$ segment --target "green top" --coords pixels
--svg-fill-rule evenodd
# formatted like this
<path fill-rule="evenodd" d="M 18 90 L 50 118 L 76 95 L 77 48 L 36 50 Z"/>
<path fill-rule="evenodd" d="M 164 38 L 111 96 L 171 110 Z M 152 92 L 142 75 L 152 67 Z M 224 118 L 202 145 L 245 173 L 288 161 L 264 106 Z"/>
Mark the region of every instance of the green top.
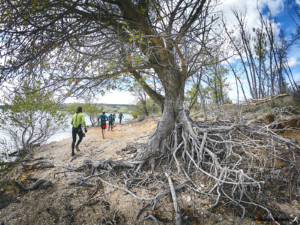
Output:
<path fill-rule="evenodd" d="M 72 118 L 71 123 L 74 127 L 75 128 L 77 128 L 81 123 L 84 127 L 85 128 L 86 128 L 85 117 L 83 113 L 75 113 Z"/>

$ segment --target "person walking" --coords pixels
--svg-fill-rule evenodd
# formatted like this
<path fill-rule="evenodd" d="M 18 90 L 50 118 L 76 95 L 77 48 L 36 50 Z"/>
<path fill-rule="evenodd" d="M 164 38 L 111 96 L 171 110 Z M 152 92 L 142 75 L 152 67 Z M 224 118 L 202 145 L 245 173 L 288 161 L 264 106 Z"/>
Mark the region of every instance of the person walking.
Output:
<path fill-rule="evenodd" d="M 74 148 L 78 151 L 80 151 L 79 147 L 78 147 L 81 142 L 83 138 L 83 128 L 85 129 L 85 133 L 87 132 L 84 113 L 83 115 L 82 110 L 83 112 L 82 107 L 78 106 L 77 109 L 76 113 L 74 114 L 71 120 L 72 128 L 72 146 L 71 144 L 72 151 L 71 156 L 75 156 L 74 149 Z M 79 139 L 76 145 L 74 144 L 76 143 L 77 135 L 79 136 Z"/>
<path fill-rule="evenodd" d="M 114 111 L 113 114 L 113 124 L 115 124 L 116 115 Z M 114 126 L 115 128 L 115 125 Z"/>
<path fill-rule="evenodd" d="M 114 122 L 113 123 L 114 119 L 114 118 L 112 114 L 111 113 L 108 117 L 109 124 L 108 128 L 108 132 L 111 127 L 111 132 L 113 130 L 113 126 Z"/>
<path fill-rule="evenodd" d="M 102 115 L 99 116 L 98 120 L 98 122 L 100 118 L 101 127 L 102 129 L 102 133 L 103 139 L 105 139 L 105 135 L 104 137 L 106 126 L 106 122 L 108 119 L 108 118 L 105 114 L 105 112 L 103 112 Z"/>
<path fill-rule="evenodd" d="M 121 126 L 122 117 L 123 119 L 124 117 L 125 116 L 121 113 L 123 112 L 121 112 L 118 117 L 119 117 L 119 120 Z"/>

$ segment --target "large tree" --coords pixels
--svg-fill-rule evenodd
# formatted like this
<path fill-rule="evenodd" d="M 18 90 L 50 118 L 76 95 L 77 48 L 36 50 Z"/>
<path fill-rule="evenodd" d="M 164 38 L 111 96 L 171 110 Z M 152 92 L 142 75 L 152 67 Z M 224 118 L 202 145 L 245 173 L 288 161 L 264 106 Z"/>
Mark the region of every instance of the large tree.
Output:
<path fill-rule="evenodd" d="M 1 53 L 5 60 L 4 65 L 1 69 L 1 81 L 20 81 L 25 76 L 32 82 L 41 82 L 41 88 L 52 85 L 69 96 L 77 95 L 88 90 L 102 92 L 106 89 L 125 88 L 133 79 L 139 82 L 150 97 L 163 108 L 163 114 L 161 120 L 152 136 L 148 141 L 148 147 L 138 154 L 136 160 L 143 160 L 153 158 L 157 152 L 161 143 L 170 133 L 174 127 L 176 122 L 182 124 L 184 130 L 193 133 L 183 108 L 185 81 L 192 76 L 204 65 L 205 59 L 216 47 L 214 40 L 217 29 L 212 29 L 217 18 L 217 14 L 211 15 L 217 3 L 215 0 L 167 1 L 146 0 L 142 1 L 119 0 L 115 1 L 107 0 L 73 0 L 31 1 L 9 0 L 1 2 Z M 150 72 L 154 72 L 164 88 L 164 96 L 156 92 L 145 77 Z"/>
<path fill-rule="evenodd" d="M 219 14 L 213 12 L 218 0 L 165 0 L 146 0 L 142 1 L 120 0 L 65 0 L 37 1 L 7 0 L 1 2 L 0 26 L 2 39 L 0 50 L 5 63 L 1 68 L 1 82 L 13 82 L 12 86 L 24 84 L 23 78 L 26 77 L 26 86 L 35 83 L 36 87 L 42 89 L 50 86 L 55 88 L 53 92 L 62 96 L 80 95 L 84 92 L 103 92 L 107 89 L 131 89 L 134 81 L 138 81 L 145 91 L 163 110 L 162 117 L 156 128 L 150 136 L 144 148 L 140 148 L 133 162 L 125 163 L 118 160 L 104 159 L 94 162 L 89 159 L 83 160 L 83 168 L 89 169 L 91 175 L 83 180 L 77 179 L 81 184 L 97 174 L 98 178 L 107 184 L 112 184 L 102 179 L 99 170 L 111 171 L 121 166 L 132 168 L 148 161 L 155 162 L 157 152 L 161 168 L 168 180 L 173 198 L 176 215 L 176 224 L 182 224 L 182 219 L 174 191 L 186 186 L 184 181 L 191 182 L 190 190 L 212 197 L 215 202 L 212 209 L 225 199 L 229 206 L 233 205 L 241 217 L 240 224 L 246 213 L 246 206 L 250 211 L 260 208 L 266 213 L 265 219 L 270 219 L 277 223 L 273 216 L 280 217 L 287 214 L 277 209 L 273 199 L 279 199 L 280 193 L 274 192 L 274 196 L 266 197 L 262 192 L 263 188 L 271 189 L 276 185 L 299 184 L 299 176 L 292 171 L 300 171 L 295 161 L 299 160 L 295 152 L 300 150 L 298 143 L 282 138 L 272 131 L 272 127 L 278 128 L 278 120 L 267 126 L 235 123 L 230 120 L 217 121 L 195 122 L 188 117 L 183 106 L 186 81 L 199 74 L 199 84 L 204 69 L 217 59 L 220 63 L 224 58 L 222 48 L 223 41 L 218 33 L 223 31 L 216 23 Z M 134 183 L 130 178 L 141 176 L 144 184 L 152 182 L 152 178 L 137 172 L 140 166 L 134 170 L 126 171 L 130 176 L 125 175 L 124 188 L 114 185 L 142 201 L 152 201 L 154 210 L 159 199 L 169 192 L 162 192 L 153 198 L 139 197 L 127 189 Z M 170 176 L 169 170 L 174 170 L 174 166 L 185 181 L 178 176 L 181 183 L 174 188 Z M 242 48 L 252 54 L 251 59 L 254 59 L 248 40 L 249 36 L 242 32 L 243 39 Z M 164 87 L 161 95 L 155 89 L 151 79 L 155 79 L 155 85 Z M 256 92 L 256 80 L 252 77 L 251 85 L 255 87 L 252 92 Z M 161 176 L 156 176 L 159 185 L 164 184 Z M 239 46 L 234 46 L 241 58 L 243 53 L 239 51 Z M 235 38 L 226 30 L 231 41 Z M 66 167 L 70 170 L 83 171 L 80 169 Z M 239 24 L 244 27 L 244 18 Z M 266 182 L 271 179 L 279 183 Z M 253 77 L 255 68 L 251 69 Z"/>

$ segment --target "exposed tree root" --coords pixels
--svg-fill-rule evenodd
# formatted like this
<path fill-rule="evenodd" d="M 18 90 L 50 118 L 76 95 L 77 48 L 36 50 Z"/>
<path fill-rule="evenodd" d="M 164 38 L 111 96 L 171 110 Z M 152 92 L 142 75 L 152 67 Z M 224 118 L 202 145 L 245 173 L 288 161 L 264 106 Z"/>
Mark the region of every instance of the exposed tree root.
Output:
<path fill-rule="evenodd" d="M 172 132 L 162 143 L 155 157 L 151 154 L 151 159 L 155 159 L 156 164 L 160 165 L 153 175 L 139 170 L 150 159 L 145 159 L 141 161 L 125 162 L 119 160 L 103 159 L 96 161 L 86 158 L 81 166 L 77 167 L 56 165 L 48 161 L 42 160 L 26 165 L 34 166 L 38 164 L 65 168 L 67 172 L 76 172 L 82 174 L 69 184 L 90 187 L 95 187 L 95 182 L 89 182 L 97 180 L 112 187 L 114 190 L 118 189 L 124 191 L 142 202 L 141 208 L 137 215 L 137 219 L 149 206 L 151 211 L 147 218 L 154 220 L 156 224 L 160 224 L 153 213 L 159 201 L 165 196 L 171 193 L 176 215 L 176 224 L 184 224 L 175 192 L 185 188 L 192 192 L 205 195 L 215 202 L 210 210 L 213 211 L 220 206 L 221 202 L 229 207 L 234 207 L 240 218 L 240 225 L 246 216 L 251 216 L 254 211 L 261 209 L 264 213 L 264 218 L 278 224 L 277 219 L 285 218 L 288 213 L 279 209 L 275 203 L 281 201 L 288 201 L 298 194 L 299 180 L 299 157 L 300 147 L 297 142 L 283 138 L 275 133 L 269 125 L 260 124 L 249 125 L 227 121 L 201 122 L 194 122 L 189 120 L 188 124 L 178 123 Z M 150 191 L 157 190 L 155 196 L 140 196 L 130 189 L 135 188 L 144 188 Z M 279 190 L 275 191 L 271 188 L 281 185 L 290 187 L 289 198 L 282 194 Z M 103 196 L 103 194 L 99 194 L 88 199 L 84 204 L 88 204 L 93 199 Z M 132 145 L 127 151 L 134 151 Z M 174 188 L 172 179 L 176 180 Z M 272 189 L 271 194 L 265 192 Z M 295 187 L 292 192 L 291 186 Z M 136 147 L 141 149 L 140 145 Z M 166 176 L 168 181 L 166 185 Z"/>
<path fill-rule="evenodd" d="M 28 191 L 30 190 L 34 190 L 39 188 L 46 189 L 51 186 L 52 186 L 52 182 L 45 179 L 40 179 L 38 180 L 34 183 L 32 187 L 28 188 L 27 188 L 17 180 L 15 180 L 15 183 L 24 190 Z"/>

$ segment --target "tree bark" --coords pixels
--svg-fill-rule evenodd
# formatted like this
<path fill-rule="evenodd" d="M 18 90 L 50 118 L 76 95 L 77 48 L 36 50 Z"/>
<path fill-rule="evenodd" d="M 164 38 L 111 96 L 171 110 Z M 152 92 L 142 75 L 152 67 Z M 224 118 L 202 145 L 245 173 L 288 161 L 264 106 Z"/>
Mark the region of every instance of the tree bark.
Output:
<path fill-rule="evenodd" d="M 176 123 L 182 124 L 183 129 L 188 130 L 192 132 L 192 128 L 184 111 L 183 105 L 184 99 L 184 92 L 185 80 L 184 76 L 172 68 L 168 67 L 170 68 L 163 69 L 160 74 L 165 79 L 162 79 L 162 83 L 164 87 L 165 93 L 164 110 L 161 119 L 153 132 L 150 136 L 144 149 L 140 150 L 134 160 L 138 161 L 151 159 L 150 160 L 153 164 L 153 160 L 157 154 L 161 152 L 161 144 L 164 139 L 171 133 L 174 128 Z M 151 165 L 153 170 L 155 166 Z"/>

